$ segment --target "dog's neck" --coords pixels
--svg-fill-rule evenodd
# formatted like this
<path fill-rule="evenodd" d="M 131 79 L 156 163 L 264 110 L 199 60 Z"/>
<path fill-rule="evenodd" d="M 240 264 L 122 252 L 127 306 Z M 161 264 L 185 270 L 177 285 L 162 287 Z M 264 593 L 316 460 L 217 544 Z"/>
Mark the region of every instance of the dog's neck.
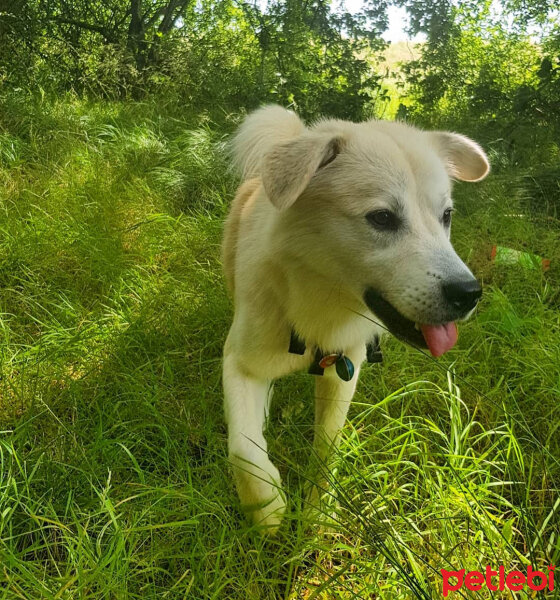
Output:
<path fill-rule="evenodd" d="M 355 371 L 355 367 L 351 360 L 341 351 L 326 351 L 323 349 L 315 347 L 313 352 L 314 358 L 308 370 L 308 374 L 322 376 L 326 368 L 334 368 L 339 377 L 345 381 L 350 381 L 353 377 Z M 383 357 L 381 352 L 379 336 L 376 334 L 366 345 L 366 358 L 369 363 L 379 363 L 383 361 Z M 290 342 L 288 352 L 294 354 L 303 355 L 307 348 L 305 342 L 292 328 L 290 338 Z"/>
<path fill-rule="evenodd" d="M 343 285 L 316 272 L 306 271 L 306 276 L 302 277 L 300 273 L 286 271 L 282 284 L 282 289 L 276 291 L 284 298 L 283 307 L 286 318 L 297 334 L 310 347 L 316 347 L 326 350 L 333 350 L 347 353 L 351 348 L 366 345 L 374 336 L 382 333 L 382 329 L 368 318 L 369 312 L 361 300 L 345 290 Z"/>

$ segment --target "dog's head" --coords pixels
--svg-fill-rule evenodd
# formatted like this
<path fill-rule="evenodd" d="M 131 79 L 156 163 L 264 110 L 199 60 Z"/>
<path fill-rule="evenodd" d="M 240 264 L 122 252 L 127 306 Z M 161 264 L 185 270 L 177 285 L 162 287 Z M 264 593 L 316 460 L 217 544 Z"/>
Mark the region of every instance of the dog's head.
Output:
<path fill-rule="evenodd" d="M 285 243 L 306 266 L 320 272 L 358 296 L 384 325 L 397 336 L 421 346 L 428 346 L 433 355 L 440 355 L 454 345 L 457 335 L 454 321 L 469 317 L 481 295 L 480 285 L 449 243 L 453 206 L 451 196 L 452 180 L 479 181 L 487 175 L 490 166 L 483 150 L 473 141 L 459 134 L 444 132 L 426 132 L 401 123 L 372 121 L 360 124 L 329 120 L 321 122 L 292 140 L 272 148 L 263 160 L 261 174 L 267 197 L 283 214 Z"/>

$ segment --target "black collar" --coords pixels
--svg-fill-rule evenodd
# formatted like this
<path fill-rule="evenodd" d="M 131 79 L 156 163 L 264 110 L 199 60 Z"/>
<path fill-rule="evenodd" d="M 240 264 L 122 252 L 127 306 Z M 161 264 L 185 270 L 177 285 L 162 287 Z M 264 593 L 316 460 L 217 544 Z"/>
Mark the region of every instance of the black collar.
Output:
<path fill-rule="evenodd" d="M 308 371 L 309 374 L 323 376 L 324 369 L 334 365 L 338 376 L 345 381 L 350 381 L 354 374 L 355 369 L 353 363 L 344 353 L 339 351 L 333 352 L 327 352 L 315 346 L 314 359 Z M 366 355 L 368 363 L 380 363 L 383 359 L 379 341 L 379 336 L 375 335 L 371 341 L 366 346 Z M 292 327 L 288 352 L 294 354 L 303 355 L 306 350 L 306 345 L 304 340 L 297 335 Z"/>

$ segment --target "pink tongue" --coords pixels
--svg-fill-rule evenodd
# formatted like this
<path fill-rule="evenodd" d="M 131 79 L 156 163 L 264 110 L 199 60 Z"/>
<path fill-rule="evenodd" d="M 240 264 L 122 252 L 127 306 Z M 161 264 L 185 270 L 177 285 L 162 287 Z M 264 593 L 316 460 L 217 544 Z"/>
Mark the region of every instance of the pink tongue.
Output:
<path fill-rule="evenodd" d="M 427 345 L 431 353 L 435 357 L 439 357 L 449 350 L 456 344 L 458 336 L 457 326 L 453 321 L 442 325 L 421 325 L 422 332 Z"/>

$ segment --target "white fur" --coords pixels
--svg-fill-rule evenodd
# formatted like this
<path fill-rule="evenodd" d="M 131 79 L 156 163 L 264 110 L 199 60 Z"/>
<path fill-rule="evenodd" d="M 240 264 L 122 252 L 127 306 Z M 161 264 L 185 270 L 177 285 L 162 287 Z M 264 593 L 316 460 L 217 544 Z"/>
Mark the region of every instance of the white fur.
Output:
<path fill-rule="evenodd" d="M 254 112 L 248 116 L 239 128 L 235 137 L 233 147 L 234 163 L 244 179 L 260 176 L 262 159 L 273 146 L 298 136 L 304 131 L 305 127 L 296 114 L 277 105 L 270 105 Z"/>
<path fill-rule="evenodd" d="M 376 320 L 362 299 L 365 286 L 375 287 L 401 314 L 418 323 L 442 322 L 446 308 L 441 297 L 441 280 L 472 275 L 451 247 L 448 230 L 441 224 L 441 215 L 451 204 L 451 178 L 473 181 L 484 178 L 489 168 L 485 154 L 476 143 L 460 135 L 444 132 L 425 132 L 402 123 L 371 121 L 359 124 L 336 120 L 324 120 L 307 129 L 294 113 L 272 105 L 247 116 L 234 141 L 235 162 L 247 182 L 240 189 L 225 227 L 224 260 L 235 303 L 235 316 L 224 348 L 224 376 L 225 412 L 229 430 L 229 453 L 241 502 L 254 521 L 275 530 L 286 507 L 278 471 L 269 459 L 263 433 L 273 379 L 310 366 L 312 347 L 343 351 L 356 365 L 356 374 L 350 382 L 340 380 L 332 367 L 316 379 L 316 412 L 315 451 L 324 461 L 344 422 L 364 358 L 366 342 L 384 330 L 361 314 Z M 405 227 L 395 235 L 376 231 L 364 216 L 374 209 L 395 209 L 398 203 Z M 287 353 L 292 328 L 305 340 L 308 348 L 304 356 Z"/>

